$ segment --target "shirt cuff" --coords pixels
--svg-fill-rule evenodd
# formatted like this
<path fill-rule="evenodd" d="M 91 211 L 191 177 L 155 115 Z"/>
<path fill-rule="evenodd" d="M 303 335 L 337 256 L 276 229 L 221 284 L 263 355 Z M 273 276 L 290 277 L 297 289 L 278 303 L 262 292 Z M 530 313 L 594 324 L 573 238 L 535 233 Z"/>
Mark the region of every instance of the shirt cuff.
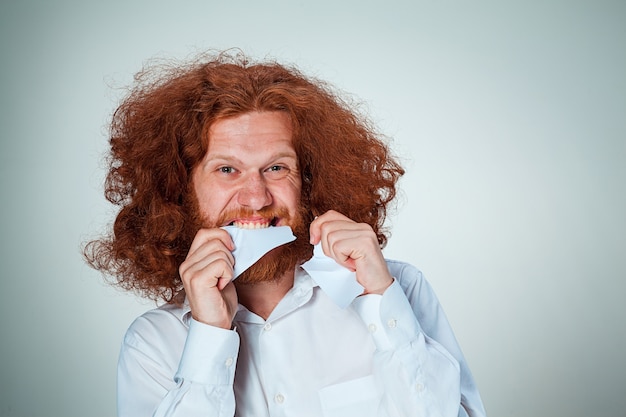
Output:
<path fill-rule="evenodd" d="M 391 349 L 391 344 L 384 330 L 379 311 L 382 295 L 374 294 L 367 294 L 356 298 L 352 303 L 352 308 L 359 316 L 366 326 L 372 337 L 378 351 Z"/>
<path fill-rule="evenodd" d="M 359 297 L 352 303 L 352 307 L 364 322 L 373 338 L 376 347 L 380 351 L 395 349 L 408 344 L 417 339 L 421 329 L 409 301 L 396 279 L 382 295 L 370 294 Z"/>
<path fill-rule="evenodd" d="M 235 331 L 223 329 L 201 323 L 191 319 L 189 325 L 189 330 L 175 381 L 188 380 L 208 385 L 233 385 L 239 346 L 239 336 Z"/>

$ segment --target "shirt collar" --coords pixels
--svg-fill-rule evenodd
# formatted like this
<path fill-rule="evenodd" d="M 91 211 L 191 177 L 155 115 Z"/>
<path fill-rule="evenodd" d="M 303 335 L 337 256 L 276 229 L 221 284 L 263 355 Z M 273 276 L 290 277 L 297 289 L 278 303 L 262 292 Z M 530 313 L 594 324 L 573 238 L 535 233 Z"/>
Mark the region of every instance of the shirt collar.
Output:
<path fill-rule="evenodd" d="M 270 316 L 267 321 L 273 321 L 290 313 L 308 302 L 312 296 L 313 290 L 317 285 L 313 279 L 299 266 L 295 269 L 294 279 L 294 283 L 292 287 L 278 304 Z M 239 321 L 253 323 L 265 323 L 262 319 L 254 313 L 250 312 L 247 308 L 240 304 L 234 320 Z"/>

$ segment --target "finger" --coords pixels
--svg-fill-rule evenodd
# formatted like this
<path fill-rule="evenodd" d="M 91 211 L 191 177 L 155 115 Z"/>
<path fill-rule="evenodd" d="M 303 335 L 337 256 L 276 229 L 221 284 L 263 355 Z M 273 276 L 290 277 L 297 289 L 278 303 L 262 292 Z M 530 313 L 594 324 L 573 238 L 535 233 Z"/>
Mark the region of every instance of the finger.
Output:
<path fill-rule="evenodd" d="M 323 228 L 327 227 L 327 223 L 337 221 L 342 221 L 353 222 L 352 220 L 340 213 L 333 210 L 330 210 L 325 213 L 317 217 L 311 222 L 309 230 L 310 234 L 310 243 L 314 245 L 318 243 L 322 237 L 323 233 Z"/>
<path fill-rule="evenodd" d="M 202 270 L 214 263 L 222 261 L 231 269 L 234 265 L 233 256 L 228 250 L 219 250 L 215 251 L 211 250 L 204 253 L 204 251 L 197 252 L 192 256 L 183 262 L 179 268 L 181 275 L 188 273 L 188 271 L 197 271 Z"/>
<path fill-rule="evenodd" d="M 361 230 L 343 230 L 332 232 L 327 235 L 327 238 L 322 240 L 323 244 L 327 246 L 327 250 L 328 256 L 332 257 L 338 263 L 352 270 L 356 269 L 356 262 L 364 257 L 364 239 L 368 238 L 363 234 Z"/>
<path fill-rule="evenodd" d="M 220 240 L 215 239 L 204 242 L 204 243 L 188 253 L 186 260 L 183 262 L 189 265 L 204 261 L 209 261 L 214 256 L 225 256 L 229 260 L 231 264 L 234 264 L 234 258 L 230 249 Z"/>
<path fill-rule="evenodd" d="M 234 249 L 234 243 L 230 235 L 224 229 L 218 228 L 214 228 L 210 229 L 200 229 L 196 234 L 190 246 L 189 253 L 191 253 L 198 249 L 202 245 L 211 240 L 217 240 L 221 241 L 228 250 L 232 252 Z"/>
<path fill-rule="evenodd" d="M 335 248 L 336 243 L 344 240 L 353 239 L 358 239 L 360 235 L 369 229 L 369 225 L 358 224 L 350 220 L 333 220 L 324 222 L 320 227 L 320 238 L 319 240 L 326 255 L 334 258 L 337 254 Z M 341 253 L 347 254 L 344 249 Z M 358 242 L 353 243 L 358 244 Z"/>
<path fill-rule="evenodd" d="M 188 259 L 181 264 L 180 269 L 180 273 L 183 284 L 189 286 L 193 281 L 199 285 L 207 285 L 211 287 L 217 285 L 219 279 L 224 279 L 231 280 L 233 275 L 233 267 L 234 263 L 232 259 L 232 254 L 227 251 L 214 251 L 205 256 L 196 258 Z"/>
<path fill-rule="evenodd" d="M 206 299 L 209 295 L 211 291 L 215 291 L 219 292 L 231 282 L 233 275 L 228 266 L 223 263 L 221 269 L 219 263 L 215 263 L 210 266 L 201 270 L 194 271 L 187 276 L 187 279 L 183 280 L 183 284 L 190 302 L 195 299 L 194 305 L 204 303 L 200 300 Z"/>
<path fill-rule="evenodd" d="M 195 280 L 198 286 L 216 287 L 221 290 L 230 282 L 232 281 L 234 274 L 232 266 L 223 259 L 217 259 L 203 268 L 192 271 L 191 280 Z"/>
<path fill-rule="evenodd" d="M 229 285 L 233 280 L 233 275 L 235 275 L 231 272 L 229 276 L 223 276 L 217 280 L 217 288 L 221 291 Z"/>

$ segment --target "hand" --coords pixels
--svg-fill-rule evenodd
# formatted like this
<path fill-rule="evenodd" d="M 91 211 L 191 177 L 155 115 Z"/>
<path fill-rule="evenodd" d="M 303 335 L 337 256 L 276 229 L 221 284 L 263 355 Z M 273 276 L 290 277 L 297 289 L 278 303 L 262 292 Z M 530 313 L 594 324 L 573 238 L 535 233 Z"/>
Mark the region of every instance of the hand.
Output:
<path fill-rule="evenodd" d="M 310 243 L 314 245 L 321 242 L 324 253 L 341 265 L 355 272 L 357 280 L 365 289 L 364 294 L 381 294 L 390 286 L 393 281 L 386 264 L 375 233 L 369 225 L 364 223 L 357 223 L 340 213 L 331 210 L 316 218 L 310 225 Z"/>
<path fill-rule="evenodd" d="M 234 259 L 231 252 L 235 248 L 230 236 L 224 229 L 199 229 L 192 243 L 185 261 L 180 265 L 179 270 L 188 301 L 190 305 L 192 317 L 197 321 L 210 325 L 227 329 L 231 328 L 233 319 L 237 309 L 238 302 L 236 290 L 232 282 L 233 274 Z"/>

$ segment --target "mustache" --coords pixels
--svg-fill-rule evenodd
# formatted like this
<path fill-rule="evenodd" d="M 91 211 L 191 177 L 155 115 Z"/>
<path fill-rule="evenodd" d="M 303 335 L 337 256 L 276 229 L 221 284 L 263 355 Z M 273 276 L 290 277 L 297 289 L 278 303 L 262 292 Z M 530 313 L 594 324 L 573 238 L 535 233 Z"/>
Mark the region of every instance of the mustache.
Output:
<path fill-rule="evenodd" d="M 245 207 L 241 207 L 236 209 L 230 210 L 223 213 L 219 217 L 215 226 L 220 226 L 231 222 L 236 219 L 243 219 L 256 217 L 260 218 L 273 220 L 278 218 L 286 220 L 288 223 L 291 219 L 291 216 L 289 212 L 286 208 L 278 207 L 280 208 L 266 207 L 259 210 L 253 210 Z"/>

